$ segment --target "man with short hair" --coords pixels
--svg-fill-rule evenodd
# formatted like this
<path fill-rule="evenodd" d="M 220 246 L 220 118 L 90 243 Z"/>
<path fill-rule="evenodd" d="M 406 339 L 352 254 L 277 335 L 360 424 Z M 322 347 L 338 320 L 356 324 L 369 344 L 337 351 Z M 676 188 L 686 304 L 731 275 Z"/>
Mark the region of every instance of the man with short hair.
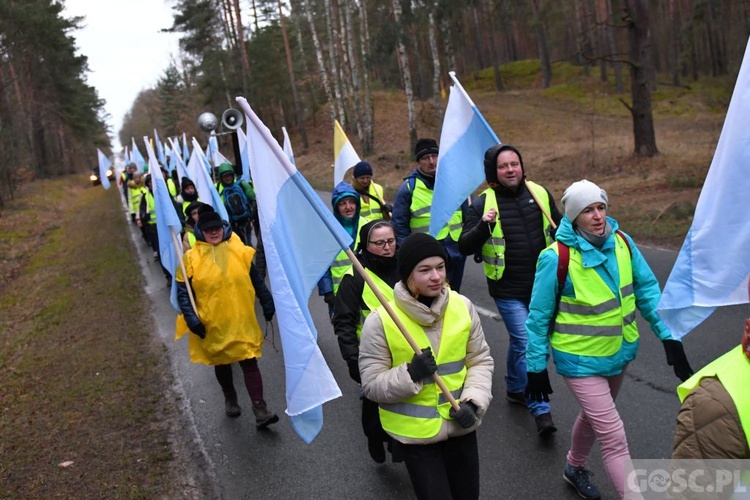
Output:
<path fill-rule="evenodd" d="M 353 178 L 352 185 L 359 194 L 361 207 L 360 215 L 373 221 L 382 219 L 389 220 L 391 216 L 392 207 L 385 202 L 383 187 L 372 180 L 373 172 L 371 164 L 365 161 L 360 161 L 353 167 Z"/>
<path fill-rule="evenodd" d="M 429 229 L 432 200 L 437 168 L 437 160 L 439 151 L 437 142 L 430 138 L 422 138 L 417 141 L 415 148 L 415 158 L 417 162 L 417 167 L 404 180 L 397 192 L 393 207 L 392 222 L 396 230 L 396 234 L 399 246 L 410 233 L 427 233 Z M 464 270 L 465 258 L 459 250 L 457 242 L 461 233 L 463 218 L 462 212 L 466 209 L 468 203 L 464 202 L 459 209 L 455 211 L 451 218 L 435 237 L 444 247 L 448 256 L 447 263 L 447 280 L 450 286 L 454 291 L 459 292 Z"/>
<path fill-rule="evenodd" d="M 481 256 L 490 294 L 494 300 L 510 337 L 507 355 L 506 398 L 508 402 L 526 406 L 535 419 L 538 435 L 544 437 L 556 431 L 547 402 L 538 402 L 524 396 L 527 380 L 526 349 L 528 339 L 525 323 L 529 313 L 529 306 L 538 256 L 553 240 L 553 229 L 562 217 L 550 193 L 540 185 L 526 180 L 521 154 L 515 147 L 508 144 L 498 144 L 486 150 L 484 162 L 485 174 L 489 187 L 478 196 L 466 212 L 463 230 L 458 243 L 461 252 L 467 255 L 475 254 Z"/>

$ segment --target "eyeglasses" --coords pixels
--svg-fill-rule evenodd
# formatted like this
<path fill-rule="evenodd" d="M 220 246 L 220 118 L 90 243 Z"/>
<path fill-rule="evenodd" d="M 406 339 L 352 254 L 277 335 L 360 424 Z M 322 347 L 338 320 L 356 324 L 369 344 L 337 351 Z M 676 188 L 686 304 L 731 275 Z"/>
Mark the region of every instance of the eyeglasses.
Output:
<path fill-rule="evenodd" d="M 396 242 L 396 238 L 388 238 L 390 239 L 382 240 L 370 241 L 369 243 L 379 248 L 383 248 L 387 245 L 392 246 L 394 246 Z"/>

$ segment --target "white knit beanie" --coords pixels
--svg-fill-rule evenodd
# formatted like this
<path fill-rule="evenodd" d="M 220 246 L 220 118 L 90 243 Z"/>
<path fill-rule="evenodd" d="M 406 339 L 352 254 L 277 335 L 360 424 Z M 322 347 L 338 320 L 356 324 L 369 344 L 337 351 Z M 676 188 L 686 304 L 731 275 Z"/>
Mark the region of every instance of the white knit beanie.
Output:
<path fill-rule="evenodd" d="M 565 214 L 572 223 L 576 218 L 585 208 L 594 203 L 604 203 L 607 207 L 608 201 L 606 191 L 602 189 L 594 183 L 584 179 L 573 183 L 565 190 L 562 199 Z"/>

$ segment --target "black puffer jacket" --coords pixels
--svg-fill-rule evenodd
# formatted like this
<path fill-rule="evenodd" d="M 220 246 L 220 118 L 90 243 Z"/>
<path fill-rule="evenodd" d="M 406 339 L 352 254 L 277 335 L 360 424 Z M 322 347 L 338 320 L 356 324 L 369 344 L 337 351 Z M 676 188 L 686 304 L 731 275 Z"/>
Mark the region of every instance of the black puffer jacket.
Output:
<path fill-rule="evenodd" d="M 538 255 L 547 245 L 543 229 L 543 215 L 526 186 L 523 182 L 515 193 L 501 186 L 494 188 L 498 205 L 499 219 L 502 225 L 506 245 L 504 274 L 500 280 L 488 280 L 489 294 L 495 298 L 509 298 L 530 300 Z M 465 213 L 463 229 L 458 243 L 460 251 L 466 256 L 481 252 L 481 248 L 490 236 L 491 230 L 495 227 L 482 222 L 482 217 L 485 212 L 485 195 L 483 194 L 472 201 L 471 205 Z M 562 217 L 555 204 L 554 199 L 547 190 L 550 202 L 551 216 L 557 225 Z"/>

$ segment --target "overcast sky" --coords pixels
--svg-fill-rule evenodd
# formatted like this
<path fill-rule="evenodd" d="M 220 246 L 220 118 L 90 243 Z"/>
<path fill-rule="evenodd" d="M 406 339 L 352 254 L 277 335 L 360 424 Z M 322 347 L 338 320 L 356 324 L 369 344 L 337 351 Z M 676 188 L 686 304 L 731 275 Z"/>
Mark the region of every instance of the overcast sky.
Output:
<path fill-rule="evenodd" d="M 178 43 L 176 34 L 160 33 L 161 29 L 172 27 L 172 9 L 162 0 L 65 0 L 64 17 L 85 16 L 84 28 L 73 33 L 80 53 L 88 57 L 89 70 L 88 84 L 96 88 L 100 98 L 106 100 L 105 110 L 111 115 L 109 119 L 114 150 L 118 150 L 120 146 L 117 135 L 122 125 L 123 119 L 140 91 L 154 86 L 173 57 L 177 59 Z"/>

